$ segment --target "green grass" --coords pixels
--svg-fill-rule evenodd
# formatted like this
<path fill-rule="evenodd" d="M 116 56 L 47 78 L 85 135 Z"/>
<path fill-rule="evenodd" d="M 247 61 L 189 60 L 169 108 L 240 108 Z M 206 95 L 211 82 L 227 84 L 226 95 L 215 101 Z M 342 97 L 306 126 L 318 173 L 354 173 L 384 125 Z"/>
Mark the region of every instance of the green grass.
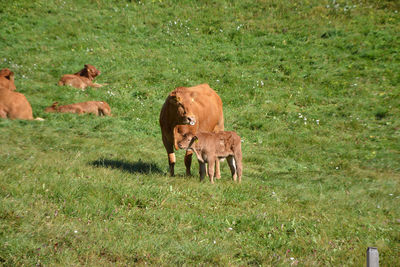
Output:
<path fill-rule="evenodd" d="M 46 266 L 85 265 L 204 265 L 241 266 L 245 265 L 360 266 L 365 265 L 365 253 L 368 246 L 378 246 L 381 266 L 398 265 L 400 250 L 400 57 L 400 5 L 395 1 L 273 1 L 111 1 L 103 0 L 81 1 L 32 1 L 15 1 L 0 1 L 0 68 L 8 67 L 15 72 L 17 90 L 25 94 L 32 105 L 35 117 L 43 117 L 45 122 L 0 120 L 0 265 L 8 266 L 41 264 Z M 167 156 L 162 143 L 158 120 L 159 112 L 168 92 L 179 86 L 191 86 L 206 82 L 219 93 L 224 104 L 225 129 L 237 131 L 243 140 L 244 172 L 242 184 L 236 185 L 230 180 L 228 164 L 222 163 L 222 179 L 213 184 L 198 181 L 198 163 L 193 159 L 193 177 L 184 177 L 183 151 L 177 151 L 176 177 L 169 177 Z M 113 117 L 78 116 L 71 114 L 45 114 L 44 109 L 55 101 L 66 104 L 88 100 L 104 100 L 111 105 Z M 94 64 L 102 73 L 95 82 L 110 84 L 102 88 L 83 91 L 55 86 L 62 74 L 78 72 L 85 64 Z"/>

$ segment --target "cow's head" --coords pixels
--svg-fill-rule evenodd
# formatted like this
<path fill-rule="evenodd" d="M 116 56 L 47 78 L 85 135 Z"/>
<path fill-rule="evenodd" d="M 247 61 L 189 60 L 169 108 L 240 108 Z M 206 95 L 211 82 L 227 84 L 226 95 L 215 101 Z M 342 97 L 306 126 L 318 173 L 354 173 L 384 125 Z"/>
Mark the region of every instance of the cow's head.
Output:
<path fill-rule="evenodd" d="M 180 149 L 191 149 L 194 143 L 198 141 L 198 137 L 191 133 L 188 133 L 183 135 L 181 140 L 177 142 L 177 144 Z"/>
<path fill-rule="evenodd" d="M 196 123 L 196 117 L 193 113 L 192 108 L 193 98 L 176 90 L 172 92 L 171 92 L 168 98 L 170 105 L 172 105 L 173 109 L 176 110 L 177 120 L 177 124 L 184 124 L 195 125 Z"/>
<path fill-rule="evenodd" d="M 8 86 L 10 90 L 16 90 L 16 88 L 14 82 L 14 74 L 10 69 L 6 68 L 0 70 L 0 75 L 8 80 L 9 80 L 9 86 Z"/>

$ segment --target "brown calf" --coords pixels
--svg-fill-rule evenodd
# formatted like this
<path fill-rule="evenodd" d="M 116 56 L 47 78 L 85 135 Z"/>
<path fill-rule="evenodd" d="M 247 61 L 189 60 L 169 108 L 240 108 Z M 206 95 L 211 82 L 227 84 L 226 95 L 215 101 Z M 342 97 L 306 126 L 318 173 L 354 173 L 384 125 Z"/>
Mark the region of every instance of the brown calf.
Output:
<path fill-rule="evenodd" d="M 111 111 L 110 107 L 106 102 L 100 101 L 88 101 L 86 102 L 78 103 L 60 106 L 58 106 L 58 102 L 54 102 L 51 106 L 46 108 L 44 112 L 51 112 L 70 113 L 74 113 L 78 114 L 89 113 L 99 116 L 103 115 L 105 116 L 109 116 L 111 115 Z"/>
<path fill-rule="evenodd" d="M 86 64 L 83 69 L 78 72 L 74 74 L 66 74 L 62 76 L 58 83 L 58 85 L 62 86 L 63 85 L 67 85 L 80 89 L 84 90 L 87 87 L 102 87 L 103 85 L 95 83 L 92 82 L 95 77 L 101 74 L 102 73 L 98 70 L 92 65 Z"/>
<path fill-rule="evenodd" d="M 3 87 L 0 87 L 0 118 L 19 119 L 32 120 L 33 118 L 32 109 L 30 104 L 24 95 L 20 93 L 13 91 Z"/>
<path fill-rule="evenodd" d="M 182 149 L 192 150 L 196 155 L 199 162 L 199 167 L 200 179 L 203 180 L 205 176 L 206 172 L 205 164 L 208 163 L 208 173 L 211 183 L 214 183 L 213 177 L 214 175 L 214 168 L 215 162 L 226 157 L 230 168 L 233 180 L 235 181 L 241 182 L 242 172 L 242 162 L 241 139 L 235 132 L 229 131 L 221 131 L 217 133 L 205 132 L 198 132 L 194 135 L 190 133 L 185 135 L 183 139 L 178 142 L 178 146 Z"/>

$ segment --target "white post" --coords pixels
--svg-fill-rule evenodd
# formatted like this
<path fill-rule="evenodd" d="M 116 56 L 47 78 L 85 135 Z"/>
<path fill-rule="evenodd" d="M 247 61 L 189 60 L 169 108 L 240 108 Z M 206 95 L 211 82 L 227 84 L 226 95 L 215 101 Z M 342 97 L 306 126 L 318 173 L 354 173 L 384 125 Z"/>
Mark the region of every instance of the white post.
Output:
<path fill-rule="evenodd" d="M 368 247 L 367 252 L 367 267 L 379 267 L 379 256 L 378 249 L 375 247 Z"/>

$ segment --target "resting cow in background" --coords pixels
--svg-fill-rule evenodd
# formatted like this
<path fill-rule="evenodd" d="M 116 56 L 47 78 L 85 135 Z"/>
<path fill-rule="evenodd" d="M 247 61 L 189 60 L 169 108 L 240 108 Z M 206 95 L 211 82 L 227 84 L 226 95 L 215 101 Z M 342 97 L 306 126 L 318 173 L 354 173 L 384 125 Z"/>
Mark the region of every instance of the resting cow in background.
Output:
<path fill-rule="evenodd" d="M 33 119 L 32 109 L 30 104 L 24 95 L 20 93 L 12 91 L 3 87 L 0 87 L 0 118 L 18 119 L 22 119 L 31 120 Z"/>
<path fill-rule="evenodd" d="M 95 83 L 92 82 L 95 77 L 101 74 L 102 73 L 98 70 L 92 65 L 86 64 L 83 69 L 78 72 L 74 74 L 66 74 L 62 76 L 58 83 L 58 85 L 62 86 L 63 85 L 67 85 L 84 90 L 87 87 L 102 87 L 103 85 Z"/>
<path fill-rule="evenodd" d="M 13 91 L 16 90 L 16 87 L 14 83 L 14 74 L 10 69 L 6 68 L 0 70 L 0 88 L 3 88 L 8 89 Z"/>
<path fill-rule="evenodd" d="M 222 102 L 217 93 L 207 84 L 202 84 L 192 87 L 181 87 L 177 88 L 169 94 L 161 110 L 159 121 L 161 129 L 163 143 L 167 151 L 168 155 L 170 175 L 174 177 L 174 166 L 176 161 L 175 157 L 174 148 L 179 149 L 177 142 L 182 139 L 182 136 L 187 133 L 195 134 L 197 131 L 214 132 L 224 131 L 224 122 Z M 193 151 L 186 151 L 184 162 L 186 167 L 186 174 L 190 176 L 190 170 Z M 220 179 L 219 160 L 216 163 L 216 177 Z"/>
<path fill-rule="evenodd" d="M 46 108 L 45 111 L 46 112 L 72 113 L 81 114 L 88 113 L 93 114 L 97 116 L 111 116 L 111 111 L 110 107 L 107 102 L 101 101 L 88 101 L 86 102 L 78 103 L 60 106 L 58 106 L 58 102 L 54 102 L 51 106 Z"/>

